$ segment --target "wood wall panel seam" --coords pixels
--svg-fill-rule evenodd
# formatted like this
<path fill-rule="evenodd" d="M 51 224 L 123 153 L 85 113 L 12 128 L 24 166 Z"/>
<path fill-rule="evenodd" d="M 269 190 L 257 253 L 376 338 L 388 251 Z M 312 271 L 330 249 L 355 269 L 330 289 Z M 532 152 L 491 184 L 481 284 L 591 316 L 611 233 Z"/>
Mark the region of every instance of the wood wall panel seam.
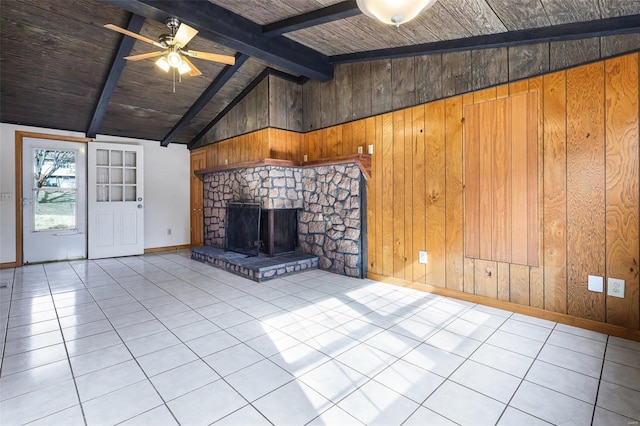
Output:
<path fill-rule="evenodd" d="M 428 250 L 428 222 L 429 218 L 427 210 L 427 196 L 428 174 L 429 168 L 426 167 L 426 160 L 428 155 L 427 146 L 427 131 L 425 123 L 426 114 L 425 105 L 411 108 L 412 113 L 413 151 L 415 160 L 413 170 L 412 188 L 413 194 L 412 217 L 413 229 L 414 233 L 413 240 L 413 254 L 417 255 L 418 251 L 423 250 Z M 413 281 L 426 283 L 428 263 L 424 265 L 414 261 L 413 264 Z"/>
<path fill-rule="evenodd" d="M 605 220 L 604 207 L 605 203 L 604 172 L 605 155 L 604 150 L 604 63 L 600 62 L 567 71 L 567 123 L 568 127 L 567 140 L 567 173 L 568 281 L 569 314 L 605 322 L 605 296 L 601 293 L 589 292 L 586 287 L 587 275 L 605 276 L 605 237 L 604 232 Z"/>
<path fill-rule="evenodd" d="M 405 220 L 405 153 L 404 138 L 405 134 L 404 121 L 405 110 L 392 112 L 393 126 L 393 155 L 394 171 L 392 175 L 393 186 L 393 192 L 392 196 L 393 204 L 393 236 L 394 240 L 393 247 L 393 252 L 394 270 L 393 276 L 401 279 L 405 278 L 406 249 Z"/>
<path fill-rule="evenodd" d="M 536 256 L 535 266 L 529 267 L 530 306 L 537 308 L 543 308 L 545 295 L 544 290 L 544 270 L 540 262 L 542 250 L 543 233 L 541 212 L 543 207 L 544 201 L 543 195 L 544 187 L 544 182 L 542 170 L 544 162 L 543 142 L 541 138 L 544 130 L 545 125 L 542 113 L 543 109 L 544 91 L 543 80 L 541 76 L 537 76 L 529 79 L 529 93 L 537 95 L 537 108 L 535 108 L 538 123 L 537 126 L 531 126 L 531 130 L 535 130 L 537 132 L 535 136 L 531 135 L 529 140 L 533 140 L 537 146 L 537 176 L 537 190 L 530 192 L 530 196 L 537 191 L 537 208 L 535 211 L 535 217 L 532 223 L 537 223 L 537 232 L 534 236 L 537 247 L 531 244 L 530 249 L 536 250 Z M 529 239 L 530 243 L 534 240 Z"/>
<path fill-rule="evenodd" d="M 464 212 L 463 175 L 464 171 L 463 108 L 463 96 L 457 96 L 444 101 L 445 108 L 444 115 L 446 129 L 445 138 L 445 188 L 446 193 L 445 216 L 446 220 L 445 229 L 445 239 L 446 287 L 452 289 L 463 291 L 465 286 L 464 279 Z"/>
<path fill-rule="evenodd" d="M 605 139 L 606 167 L 605 171 L 606 187 L 606 225 L 605 230 L 606 252 L 606 277 L 624 279 L 626 298 L 606 297 L 606 322 L 629 327 L 640 324 L 640 292 L 638 278 L 638 258 L 640 251 L 638 240 L 639 217 L 638 200 L 639 186 L 638 182 L 639 170 L 638 158 L 634 158 L 631 153 L 638 150 L 638 91 L 636 83 L 638 79 L 638 54 L 605 61 L 605 84 L 606 108 Z"/>
<path fill-rule="evenodd" d="M 562 71 L 544 76 L 544 105 L 543 116 L 545 124 L 543 131 L 544 149 L 544 184 L 543 225 L 544 231 L 543 248 L 544 285 L 545 289 L 544 308 L 555 312 L 566 313 L 568 305 L 567 298 L 567 236 L 566 229 L 567 207 L 566 186 L 567 156 L 566 137 L 567 132 L 566 107 L 566 71 Z"/>

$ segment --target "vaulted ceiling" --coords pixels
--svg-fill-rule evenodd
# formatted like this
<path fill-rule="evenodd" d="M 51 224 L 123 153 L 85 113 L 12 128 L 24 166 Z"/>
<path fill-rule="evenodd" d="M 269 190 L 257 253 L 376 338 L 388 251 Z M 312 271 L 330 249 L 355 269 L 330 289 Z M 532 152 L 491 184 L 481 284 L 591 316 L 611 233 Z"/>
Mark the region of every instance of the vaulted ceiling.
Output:
<path fill-rule="evenodd" d="M 555 40 L 640 32 L 640 0 L 440 0 L 416 19 L 398 28 L 383 25 L 360 13 L 354 1 L 322 0 L 171 0 L 0 0 L 0 121 L 57 129 L 78 131 L 93 136 L 97 133 L 162 141 L 162 143 L 188 143 L 266 69 L 274 69 L 288 74 L 302 82 L 306 79 L 326 81 L 333 78 L 334 65 L 338 63 Z M 163 21 L 173 15 L 201 32 L 189 43 L 189 49 L 237 56 L 236 66 L 228 66 L 196 59 L 192 60 L 204 74 L 197 77 L 184 76 L 174 84 L 171 75 L 160 71 L 151 59 L 135 62 L 123 61 L 123 56 L 154 51 L 154 46 L 103 28 L 103 24 L 112 23 L 154 40 L 168 31 Z"/>

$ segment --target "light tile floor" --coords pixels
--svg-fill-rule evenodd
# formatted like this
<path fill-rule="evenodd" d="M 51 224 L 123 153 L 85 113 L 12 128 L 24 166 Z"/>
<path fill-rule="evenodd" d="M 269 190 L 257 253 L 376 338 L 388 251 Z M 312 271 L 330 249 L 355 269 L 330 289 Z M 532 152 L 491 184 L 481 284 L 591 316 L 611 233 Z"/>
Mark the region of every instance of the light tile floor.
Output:
<path fill-rule="evenodd" d="M 310 271 L 283 279 L 258 284 L 189 259 L 187 251 L 102 260 L 50 263 L 0 271 L 0 325 L 3 348 L 0 376 L 0 424 L 87 425 L 201 425 L 209 424 L 234 425 L 423 425 L 427 424 L 510 425 L 562 424 L 629 425 L 640 421 L 640 343 L 513 313 L 368 280 L 350 279 L 320 271 Z"/>

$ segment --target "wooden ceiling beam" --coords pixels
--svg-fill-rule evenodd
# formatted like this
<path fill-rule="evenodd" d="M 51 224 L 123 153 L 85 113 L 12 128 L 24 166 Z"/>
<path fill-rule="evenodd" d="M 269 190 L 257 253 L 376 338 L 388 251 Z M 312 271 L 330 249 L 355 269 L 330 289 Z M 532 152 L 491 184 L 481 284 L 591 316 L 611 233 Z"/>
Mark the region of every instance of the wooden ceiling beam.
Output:
<path fill-rule="evenodd" d="M 262 33 L 271 36 L 275 36 L 319 25 L 330 22 L 347 18 L 361 14 L 361 12 L 357 5 L 355 0 L 348 0 L 328 6 L 266 25 L 262 26 Z"/>
<path fill-rule="evenodd" d="M 579 22 L 548 27 L 505 32 L 493 34 L 407 46 L 382 49 L 331 56 L 330 60 L 333 64 L 348 63 L 406 57 L 431 54 L 514 46 L 547 42 L 572 40 L 615 35 L 635 33 L 640 32 L 640 14 L 583 22 Z"/>
<path fill-rule="evenodd" d="M 120 44 L 103 87 L 103 89 L 93 114 L 89 127 L 86 132 L 87 137 L 91 138 L 95 138 L 100 128 L 111 98 L 127 61 L 123 57 L 130 55 L 136 40 L 130 37 L 122 36 Z M 132 14 L 126 29 L 130 31 L 138 33 L 144 24 L 145 18 L 136 14 Z"/>
<path fill-rule="evenodd" d="M 326 55 L 283 36 L 270 37 L 262 34 L 262 26 L 250 20 L 208 1 L 186 0 L 102 0 L 107 3 L 153 20 L 164 22 L 167 17 L 176 17 L 199 30 L 199 36 L 287 70 L 294 74 L 298 74 L 321 81 L 330 81 L 334 75 L 334 70 Z"/>
<path fill-rule="evenodd" d="M 213 81 L 194 103 L 179 121 L 174 126 L 161 141 L 161 145 L 165 147 L 169 145 L 181 131 L 185 127 L 189 125 L 196 116 L 230 79 L 233 75 L 244 63 L 249 58 L 247 54 L 240 53 L 235 54 L 235 65 L 226 65 L 222 71 Z"/>

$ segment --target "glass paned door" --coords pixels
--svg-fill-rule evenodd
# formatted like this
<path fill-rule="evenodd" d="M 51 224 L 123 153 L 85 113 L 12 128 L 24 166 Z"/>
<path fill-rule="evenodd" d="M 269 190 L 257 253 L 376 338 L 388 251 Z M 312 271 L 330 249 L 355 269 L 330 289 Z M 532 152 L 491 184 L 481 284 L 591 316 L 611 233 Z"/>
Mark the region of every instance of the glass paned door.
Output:
<path fill-rule="evenodd" d="M 85 258 L 87 254 L 87 204 L 86 159 L 87 147 L 85 143 L 56 140 L 49 140 L 34 138 L 25 138 L 23 142 L 22 157 L 23 259 L 24 263 L 28 263 Z"/>
<path fill-rule="evenodd" d="M 89 146 L 88 161 L 88 222 L 89 226 L 88 245 L 88 257 L 92 259 L 120 256 L 135 255 L 144 253 L 144 211 L 143 146 L 115 143 L 91 142 Z"/>
<path fill-rule="evenodd" d="M 77 230 L 78 212 L 77 206 L 78 196 L 76 181 L 76 166 L 77 150 L 33 149 L 33 178 L 32 183 L 33 199 L 33 230 L 37 232 L 55 230 Z"/>

